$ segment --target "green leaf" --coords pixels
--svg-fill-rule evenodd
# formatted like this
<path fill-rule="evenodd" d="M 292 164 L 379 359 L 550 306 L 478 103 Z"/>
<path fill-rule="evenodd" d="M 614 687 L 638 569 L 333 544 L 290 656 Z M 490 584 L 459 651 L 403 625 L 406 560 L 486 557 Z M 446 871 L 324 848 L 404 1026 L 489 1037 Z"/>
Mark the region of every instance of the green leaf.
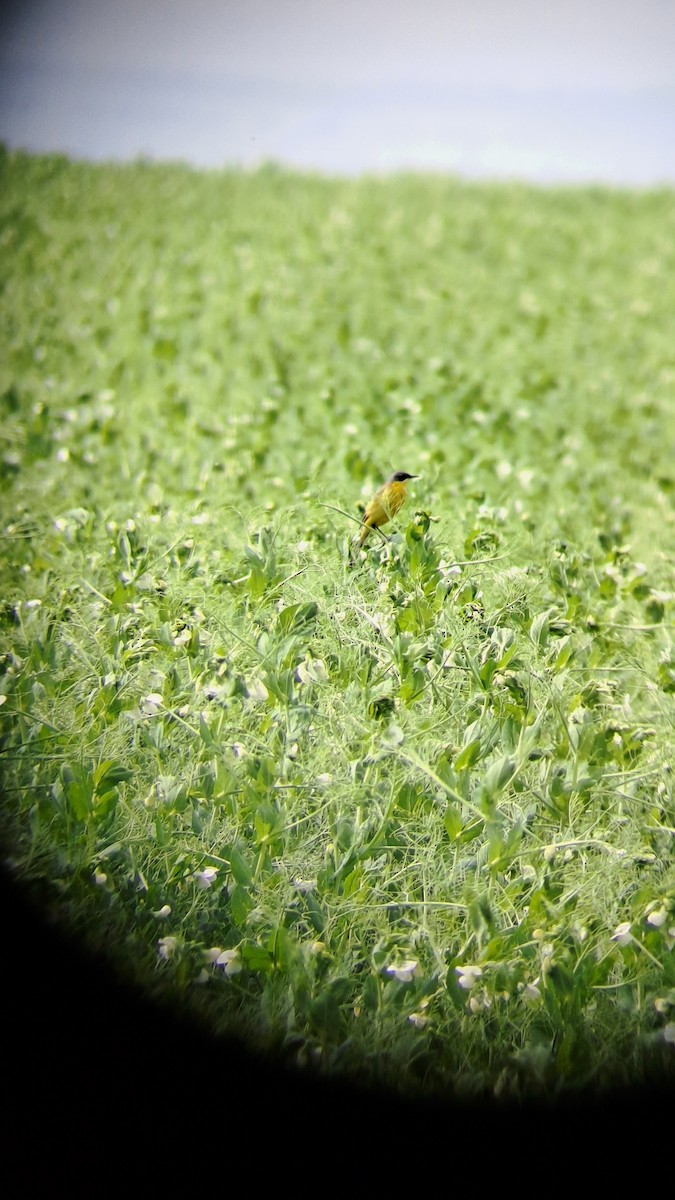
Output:
<path fill-rule="evenodd" d="M 341 817 L 337 823 L 335 834 L 335 842 L 342 851 L 348 851 L 354 842 L 354 828 L 353 823 L 348 817 Z"/>
<path fill-rule="evenodd" d="M 95 789 L 98 794 L 117 786 L 119 783 L 128 781 L 134 777 L 134 771 L 113 760 L 109 760 L 100 764 L 94 772 Z"/>
<path fill-rule="evenodd" d="M 484 940 L 495 931 L 495 920 L 492 906 L 488 894 L 483 893 L 470 902 L 468 913 L 471 925 L 480 939 Z"/>
<path fill-rule="evenodd" d="M 285 823 L 285 814 L 269 803 L 263 803 L 257 807 L 254 819 L 254 826 L 257 845 L 274 841 L 276 835 L 283 830 Z"/>
<path fill-rule="evenodd" d="M 446 808 L 444 815 L 444 824 L 449 837 L 451 841 L 455 841 L 461 836 L 463 825 L 460 811 L 457 805 L 449 804 Z"/>
<path fill-rule="evenodd" d="M 60 774 L 64 794 L 71 812 L 75 819 L 83 821 L 91 814 L 93 806 L 94 788 L 94 781 L 92 773 L 80 764 L 69 765 L 63 764 Z"/>
<path fill-rule="evenodd" d="M 117 805 L 119 800 L 119 793 L 115 787 L 111 790 L 102 794 L 97 792 L 95 799 L 95 812 L 97 818 L 108 816 L 114 809 Z"/>
<path fill-rule="evenodd" d="M 364 1008 L 371 1012 L 376 1012 L 379 1007 L 380 1001 L 381 981 L 379 975 L 371 974 L 367 976 L 363 986 L 362 995 L 362 1003 Z"/>
<path fill-rule="evenodd" d="M 549 608 L 536 616 L 533 620 L 530 627 L 530 638 L 534 644 L 542 647 L 546 645 L 552 617 L 559 614 L 557 608 Z"/>
<path fill-rule="evenodd" d="M 488 822 L 487 829 L 489 853 L 489 863 L 491 868 L 503 871 L 508 869 L 511 865 L 521 843 L 524 829 L 522 822 L 517 821 L 506 831 L 503 826 Z"/>
<path fill-rule="evenodd" d="M 480 758 L 481 752 L 481 738 L 479 734 L 467 743 L 454 760 L 454 767 L 455 771 L 461 771 L 470 767 Z"/>
<path fill-rule="evenodd" d="M 178 352 L 178 347 L 175 339 L 164 337 L 156 339 L 153 345 L 153 356 L 157 359 L 172 362 L 176 359 Z"/>
<path fill-rule="evenodd" d="M 244 855 L 237 846 L 231 846 L 224 856 L 229 859 L 230 869 L 233 877 L 237 883 L 245 887 L 250 886 L 254 878 L 252 870 Z"/>
<path fill-rule="evenodd" d="M 502 791 L 515 774 L 517 765 L 515 759 L 511 756 L 502 756 L 494 761 L 487 770 L 482 781 L 484 790 L 488 797 L 492 798 Z"/>
<path fill-rule="evenodd" d="M 341 1008 L 351 992 L 351 981 L 343 978 L 338 978 L 331 981 L 322 991 L 310 1005 L 309 1014 L 310 1020 L 316 1031 L 325 1037 L 336 1038 L 340 1036 L 344 1025 L 344 1019 Z"/>
<path fill-rule="evenodd" d="M 251 568 L 248 579 L 248 589 L 253 597 L 260 597 L 264 592 L 267 585 L 267 576 L 259 565 L 255 564 Z"/>
<path fill-rule="evenodd" d="M 168 847 L 171 842 L 171 823 L 166 820 L 157 812 L 154 821 L 154 835 L 157 845 L 162 848 Z"/>
<path fill-rule="evenodd" d="M 305 895 L 305 899 L 309 916 L 312 924 L 317 933 L 323 934 L 325 927 L 325 914 L 316 896 L 315 890 L 309 890 Z"/>
<path fill-rule="evenodd" d="M 243 926 L 249 913 L 253 907 L 254 901 L 250 893 L 245 886 L 236 883 L 229 891 L 229 901 L 230 913 L 233 921 L 236 926 Z"/>
<path fill-rule="evenodd" d="M 215 740 L 210 726 L 202 711 L 199 715 L 199 734 L 202 741 L 207 747 L 212 748 L 217 744 Z"/>
<path fill-rule="evenodd" d="M 410 783 L 403 783 L 397 794 L 396 803 L 404 812 L 409 813 L 414 810 L 420 798 L 420 794 L 416 786 Z"/>
<path fill-rule="evenodd" d="M 248 943 L 244 943 L 241 948 L 241 956 L 247 967 L 252 971 L 260 972 L 268 974 L 274 970 L 274 960 L 271 953 L 263 947 L 256 944 Z"/>
<path fill-rule="evenodd" d="M 663 661 L 659 666 L 657 673 L 657 680 L 661 689 L 667 693 L 671 694 L 675 692 L 675 659 Z"/>
<path fill-rule="evenodd" d="M 288 606 L 279 613 L 278 620 L 279 628 L 283 634 L 297 633 L 307 629 L 314 624 L 318 611 L 318 603 L 313 602 L 300 603 Z"/>

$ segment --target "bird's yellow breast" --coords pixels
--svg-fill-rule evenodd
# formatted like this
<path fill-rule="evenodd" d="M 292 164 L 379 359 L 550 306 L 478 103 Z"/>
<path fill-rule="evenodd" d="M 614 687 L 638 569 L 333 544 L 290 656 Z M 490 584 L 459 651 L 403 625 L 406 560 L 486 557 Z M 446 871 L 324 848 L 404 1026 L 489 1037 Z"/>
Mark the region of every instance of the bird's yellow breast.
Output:
<path fill-rule="evenodd" d="M 404 502 L 406 495 L 406 481 L 393 481 L 384 485 L 378 491 L 366 507 L 364 519 L 368 524 L 378 526 L 387 522 L 398 512 Z"/>

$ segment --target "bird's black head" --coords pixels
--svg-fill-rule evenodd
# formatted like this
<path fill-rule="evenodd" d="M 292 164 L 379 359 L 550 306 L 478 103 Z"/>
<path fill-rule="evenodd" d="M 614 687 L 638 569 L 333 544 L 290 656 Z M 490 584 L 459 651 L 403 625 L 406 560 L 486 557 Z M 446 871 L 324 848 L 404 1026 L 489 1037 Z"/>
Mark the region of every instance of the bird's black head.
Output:
<path fill-rule="evenodd" d="M 417 476 L 401 471 L 396 471 L 391 477 L 390 482 L 400 482 L 408 480 L 408 479 L 417 478 Z"/>

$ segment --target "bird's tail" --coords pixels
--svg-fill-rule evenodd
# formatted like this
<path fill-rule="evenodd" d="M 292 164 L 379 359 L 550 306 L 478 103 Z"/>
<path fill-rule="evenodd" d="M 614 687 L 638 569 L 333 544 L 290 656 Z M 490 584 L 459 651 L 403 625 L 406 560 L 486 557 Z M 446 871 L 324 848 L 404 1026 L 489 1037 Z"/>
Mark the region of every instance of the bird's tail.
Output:
<path fill-rule="evenodd" d="M 371 531 L 371 526 L 364 520 L 361 524 L 358 537 L 359 548 L 361 548 L 364 544 Z"/>
<path fill-rule="evenodd" d="M 351 540 L 349 554 L 349 564 L 353 566 L 360 550 L 363 546 L 371 530 L 369 525 L 362 521 L 359 531 Z"/>

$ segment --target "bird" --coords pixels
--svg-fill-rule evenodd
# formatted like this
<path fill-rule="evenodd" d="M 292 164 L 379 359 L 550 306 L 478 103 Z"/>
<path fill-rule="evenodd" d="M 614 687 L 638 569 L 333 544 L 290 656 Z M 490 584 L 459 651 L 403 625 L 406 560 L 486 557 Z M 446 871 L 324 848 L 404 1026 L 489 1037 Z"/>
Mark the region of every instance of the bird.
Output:
<path fill-rule="evenodd" d="M 361 524 L 358 541 L 359 547 L 363 546 L 372 528 L 384 525 L 396 515 L 405 501 L 407 492 L 407 481 L 419 477 L 403 471 L 395 471 L 384 484 L 380 486 L 366 506 Z"/>

